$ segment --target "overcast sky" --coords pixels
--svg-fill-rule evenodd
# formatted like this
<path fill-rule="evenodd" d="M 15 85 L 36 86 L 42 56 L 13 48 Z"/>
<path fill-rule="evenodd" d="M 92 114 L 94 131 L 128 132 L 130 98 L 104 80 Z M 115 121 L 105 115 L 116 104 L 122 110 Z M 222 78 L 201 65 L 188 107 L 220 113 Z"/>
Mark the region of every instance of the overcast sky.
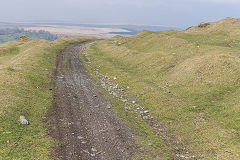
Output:
<path fill-rule="evenodd" d="M 117 23 L 140 24 L 162 25 L 171 26 L 186 27 L 198 24 L 199 22 L 213 21 L 227 17 L 233 17 L 237 18 L 240 17 L 240 0 L 0 0 L 0 21 L 9 22 L 37 22 L 41 21 L 48 22 L 62 22 L 85 23 Z"/>

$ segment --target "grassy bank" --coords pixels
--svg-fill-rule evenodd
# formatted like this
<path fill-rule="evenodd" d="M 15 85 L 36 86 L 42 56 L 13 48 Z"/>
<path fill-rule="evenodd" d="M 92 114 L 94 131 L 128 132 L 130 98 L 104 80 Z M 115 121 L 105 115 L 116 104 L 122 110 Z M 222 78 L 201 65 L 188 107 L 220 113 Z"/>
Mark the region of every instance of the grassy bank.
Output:
<path fill-rule="evenodd" d="M 236 160 L 240 158 L 240 121 L 239 117 L 240 109 L 239 105 L 240 89 L 240 60 L 239 56 L 240 40 L 240 20 L 228 18 L 217 22 L 196 26 L 184 31 L 161 31 L 157 32 L 143 31 L 136 35 L 128 38 L 117 36 L 112 39 L 99 42 L 88 48 L 89 58 L 93 67 L 99 69 L 99 72 L 106 74 L 112 78 L 116 76 L 116 82 L 125 88 L 131 86 L 126 91 L 128 95 L 136 97 L 138 103 L 146 107 L 150 112 L 166 129 L 166 134 L 170 137 L 175 137 L 173 141 L 165 141 L 161 142 L 162 145 L 156 145 L 154 155 L 150 152 L 146 154 L 145 159 L 169 159 L 170 152 L 177 148 L 182 151 L 185 155 L 189 154 L 194 155 L 203 159 L 231 159 Z M 133 116 L 123 116 L 128 122 L 132 122 L 132 126 L 135 126 L 136 130 L 146 136 L 142 141 L 159 141 L 147 135 L 151 128 Z M 140 125 L 144 125 L 143 129 L 136 129 Z"/>
<path fill-rule="evenodd" d="M 19 40 L 6 43 L 0 45 L 0 138 L 0 159 L 8 160 L 17 159 L 49 159 L 50 149 L 54 145 L 54 140 L 46 135 L 47 127 L 45 121 L 48 110 L 51 106 L 53 98 L 52 91 L 50 90 L 51 86 L 51 76 L 55 66 L 55 62 L 56 52 L 70 43 L 77 41 L 81 41 L 84 39 L 70 39 L 66 38 L 57 40 L 53 42 L 42 40 L 33 40 L 31 39 L 23 38 Z M 31 125 L 26 126 L 19 123 L 19 116 L 24 115 Z"/>

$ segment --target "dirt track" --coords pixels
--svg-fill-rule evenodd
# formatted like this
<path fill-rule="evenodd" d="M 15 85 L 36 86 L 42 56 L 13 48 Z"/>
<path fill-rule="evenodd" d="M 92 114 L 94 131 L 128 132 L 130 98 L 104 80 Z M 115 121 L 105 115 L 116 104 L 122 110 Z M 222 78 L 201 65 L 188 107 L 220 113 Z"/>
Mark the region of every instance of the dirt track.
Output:
<path fill-rule="evenodd" d="M 134 144 L 133 133 L 130 128 L 123 123 L 109 107 L 109 102 L 97 88 L 94 80 L 92 80 L 83 65 L 78 56 L 79 52 L 84 50 L 84 47 L 93 42 L 90 41 L 86 42 L 71 44 L 59 53 L 57 57 L 56 68 L 53 82 L 55 95 L 54 96 L 54 104 L 49 116 L 51 124 L 50 135 L 60 141 L 62 143 L 52 152 L 53 159 L 66 159 L 73 160 L 77 159 L 86 160 L 127 160 L 131 159 L 135 146 Z"/>

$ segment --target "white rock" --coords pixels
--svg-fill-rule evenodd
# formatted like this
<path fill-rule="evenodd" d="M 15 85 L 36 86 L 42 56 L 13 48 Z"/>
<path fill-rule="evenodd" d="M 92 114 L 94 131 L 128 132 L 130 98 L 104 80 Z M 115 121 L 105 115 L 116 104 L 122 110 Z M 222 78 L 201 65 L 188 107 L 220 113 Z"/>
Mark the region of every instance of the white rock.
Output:
<path fill-rule="evenodd" d="M 144 111 L 145 114 L 150 112 L 147 110 Z"/>
<path fill-rule="evenodd" d="M 121 101 L 126 102 L 128 101 L 125 99 Z"/>
<path fill-rule="evenodd" d="M 20 116 L 20 119 L 19 120 L 21 124 L 28 125 L 29 123 L 24 116 Z"/>
<path fill-rule="evenodd" d="M 94 148 L 92 148 L 91 150 L 92 152 L 96 152 L 98 151 Z"/>
<path fill-rule="evenodd" d="M 143 119 L 148 119 L 148 116 L 144 116 Z"/>

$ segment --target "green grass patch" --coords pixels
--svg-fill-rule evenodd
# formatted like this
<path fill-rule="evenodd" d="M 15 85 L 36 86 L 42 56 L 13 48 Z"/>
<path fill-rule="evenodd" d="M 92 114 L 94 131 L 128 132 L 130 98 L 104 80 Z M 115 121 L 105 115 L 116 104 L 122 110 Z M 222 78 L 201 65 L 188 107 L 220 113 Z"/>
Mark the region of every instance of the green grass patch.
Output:
<path fill-rule="evenodd" d="M 16 47 L 12 47 L 10 48 L 0 48 L 0 58 L 2 56 L 11 55 L 15 55 L 19 53 L 19 49 Z"/>

